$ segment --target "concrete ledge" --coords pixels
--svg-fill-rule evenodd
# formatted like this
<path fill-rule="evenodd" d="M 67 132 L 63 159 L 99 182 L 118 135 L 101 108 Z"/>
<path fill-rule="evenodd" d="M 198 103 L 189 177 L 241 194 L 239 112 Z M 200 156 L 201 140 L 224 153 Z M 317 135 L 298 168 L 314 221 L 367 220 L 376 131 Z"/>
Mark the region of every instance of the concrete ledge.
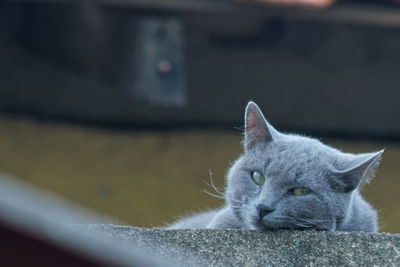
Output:
<path fill-rule="evenodd" d="M 168 230 L 156 228 L 148 229 L 108 224 L 95 214 L 76 207 L 52 195 L 0 174 L 0 234 L 1 264 L 7 266 L 159 266 L 311 266 L 400 266 L 400 234 L 351 233 L 306 231 L 285 231 L 265 232 L 245 230 Z"/>
<path fill-rule="evenodd" d="M 152 253 L 170 256 L 183 265 L 242 266 L 256 266 L 260 265 L 281 266 L 311 266 L 315 265 L 320 266 L 400 266 L 400 235 L 380 233 L 359 233 L 304 231 L 286 231 L 264 232 L 245 230 L 179 230 L 147 229 L 124 226 L 104 225 L 88 225 L 89 230 L 99 233 L 110 235 L 115 238 L 147 247 Z"/>

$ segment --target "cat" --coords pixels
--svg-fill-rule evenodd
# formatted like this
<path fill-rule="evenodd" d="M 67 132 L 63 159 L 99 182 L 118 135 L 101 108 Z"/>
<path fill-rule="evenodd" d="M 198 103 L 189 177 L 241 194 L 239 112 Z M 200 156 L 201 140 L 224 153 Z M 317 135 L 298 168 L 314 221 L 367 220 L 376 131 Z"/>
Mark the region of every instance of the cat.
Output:
<path fill-rule="evenodd" d="M 225 228 L 269 230 L 284 229 L 307 229 L 337 231 L 353 231 L 376 232 L 378 228 L 376 211 L 363 199 L 359 192 L 360 185 L 370 181 L 375 173 L 375 169 L 379 164 L 383 150 L 373 153 L 354 154 L 342 152 L 336 149 L 323 144 L 319 140 L 295 134 L 285 134 L 278 131 L 266 120 L 259 107 L 253 102 L 249 102 L 245 110 L 244 153 L 237 159 L 228 172 L 226 192 L 224 193 L 225 205 L 219 209 L 204 212 L 179 220 L 168 227 L 169 229 L 190 228 L 200 228 L 221 229 Z"/>

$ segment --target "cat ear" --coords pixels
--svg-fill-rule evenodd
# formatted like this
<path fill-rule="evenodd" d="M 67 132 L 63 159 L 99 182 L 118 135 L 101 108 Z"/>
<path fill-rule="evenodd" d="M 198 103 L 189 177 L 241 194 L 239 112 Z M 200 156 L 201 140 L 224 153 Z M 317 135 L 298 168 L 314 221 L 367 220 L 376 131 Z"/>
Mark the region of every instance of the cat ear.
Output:
<path fill-rule="evenodd" d="M 250 101 L 246 107 L 245 116 L 245 127 L 244 146 L 246 150 L 250 149 L 254 144 L 261 142 L 269 142 L 273 140 L 273 139 L 277 137 L 278 133 L 266 120 L 262 112 L 258 106 L 254 102 Z"/>
<path fill-rule="evenodd" d="M 384 150 L 373 153 L 367 153 L 356 155 L 353 159 L 348 162 L 345 170 L 336 170 L 334 175 L 335 179 L 332 180 L 331 183 L 332 188 L 342 192 L 348 192 L 352 191 L 358 187 L 362 182 L 367 183 L 374 177 L 376 168 L 377 168 L 380 162 L 381 157 Z"/>

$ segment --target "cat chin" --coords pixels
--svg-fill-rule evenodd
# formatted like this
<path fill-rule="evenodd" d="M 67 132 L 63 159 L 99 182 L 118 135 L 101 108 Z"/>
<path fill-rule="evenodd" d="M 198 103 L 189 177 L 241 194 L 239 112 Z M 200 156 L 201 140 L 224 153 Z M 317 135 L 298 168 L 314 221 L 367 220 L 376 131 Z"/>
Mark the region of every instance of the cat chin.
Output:
<path fill-rule="evenodd" d="M 263 225 L 254 225 L 250 228 L 254 230 L 266 231 L 270 231 L 287 230 L 296 230 L 300 231 L 307 230 L 322 230 L 324 229 L 310 228 L 306 228 L 295 226 L 274 226 L 274 227 Z"/>
<path fill-rule="evenodd" d="M 258 219 L 253 219 L 249 228 L 253 230 L 267 231 L 286 230 L 328 230 L 326 229 L 320 229 L 317 227 L 302 227 L 295 225 L 286 224 L 278 223 L 264 222 Z"/>
<path fill-rule="evenodd" d="M 251 225 L 250 229 L 255 230 L 264 231 L 268 231 L 285 230 L 293 230 L 293 229 L 289 227 L 273 226 L 268 226 L 261 223 L 256 223 Z"/>
<path fill-rule="evenodd" d="M 261 220 L 257 218 L 256 218 L 252 220 L 251 221 L 251 225 L 250 229 L 257 230 L 266 231 L 270 231 L 274 230 L 283 229 L 282 225 L 267 224 Z"/>

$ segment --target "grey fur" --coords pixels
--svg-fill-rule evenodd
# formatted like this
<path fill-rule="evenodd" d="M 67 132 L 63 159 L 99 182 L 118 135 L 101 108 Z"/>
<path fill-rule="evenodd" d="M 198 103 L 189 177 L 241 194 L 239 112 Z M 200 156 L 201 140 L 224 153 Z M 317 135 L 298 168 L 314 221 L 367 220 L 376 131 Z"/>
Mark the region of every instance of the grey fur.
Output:
<path fill-rule="evenodd" d="M 267 122 L 259 108 L 253 101 L 246 106 L 245 119 L 244 154 L 239 157 L 230 169 L 227 175 L 227 186 L 225 194 L 225 206 L 218 210 L 214 210 L 183 219 L 173 224 L 169 228 L 233 228 L 266 230 L 283 229 L 314 229 L 336 231 L 354 231 L 377 232 L 377 212 L 363 199 L 359 192 L 359 186 L 373 178 L 375 169 L 379 163 L 383 150 L 373 153 L 354 154 L 342 152 L 326 145 L 315 139 L 298 135 L 280 133 Z M 261 185 L 256 184 L 251 177 L 251 171 L 256 171 L 264 175 L 265 183 Z M 297 196 L 290 192 L 295 187 L 302 187 L 312 190 L 309 194 Z M 264 210 L 272 211 L 264 216 L 260 216 L 260 206 Z"/>

